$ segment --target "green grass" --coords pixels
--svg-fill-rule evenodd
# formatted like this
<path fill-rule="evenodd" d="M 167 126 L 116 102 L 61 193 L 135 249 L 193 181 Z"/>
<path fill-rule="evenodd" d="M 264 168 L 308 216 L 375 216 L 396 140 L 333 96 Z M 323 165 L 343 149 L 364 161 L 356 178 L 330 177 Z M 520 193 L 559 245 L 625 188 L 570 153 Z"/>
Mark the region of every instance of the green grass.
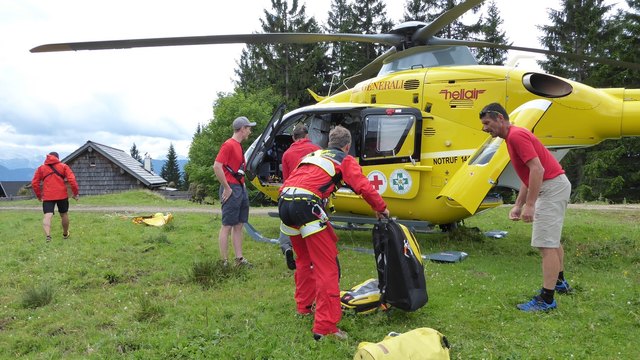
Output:
<path fill-rule="evenodd" d="M 293 299 L 293 272 L 287 270 L 278 246 L 256 242 L 245 236 L 245 256 L 254 264 L 254 268 L 226 270 L 220 266 L 217 238 L 220 222 L 219 216 L 202 213 L 177 213 L 169 227 L 158 228 L 133 224 L 129 216 L 74 211 L 74 203 L 70 211 L 72 238 L 63 241 L 58 216 L 54 217 L 51 243 L 45 244 L 39 211 L 1 210 L 0 236 L 3 252 L 0 265 L 0 358 L 59 359 L 201 359 L 352 359 L 359 341 L 379 341 L 390 331 L 403 332 L 419 327 L 434 327 L 450 339 L 452 359 L 520 359 L 533 358 L 566 359 L 638 359 L 637 335 L 640 331 L 640 211 L 605 212 L 569 209 L 563 235 L 566 252 L 566 274 L 576 291 L 575 295 L 558 297 L 559 309 L 547 314 L 526 314 L 515 310 L 515 304 L 529 299 L 541 283 L 539 254 L 529 247 L 531 225 L 507 220 L 508 208 L 497 208 L 466 220 L 467 227 L 510 232 L 506 238 L 492 239 L 474 236 L 473 232 L 463 232 L 458 238 L 444 234 L 417 234 L 423 253 L 457 249 L 469 253 L 467 260 L 456 264 L 425 263 L 430 303 L 414 313 L 395 311 L 365 315 L 345 314 L 340 325 L 351 337 L 343 342 L 327 339 L 317 343 L 311 339 L 312 319 L 296 317 Z M 370 233 L 339 231 L 342 271 L 341 288 L 346 289 L 376 275 L 373 255 L 346 249 L 346 247 L 370 247 Z M 154 200 L 143 193 L 94 199 L 82 198 L 83 203 L 122 205 L 147 205 Z M 279 222 L 274 218 L 251 216 L 250 222 L 264 234 L 276 238 Z M 38 294 L 34 299 L 50 299 L 35 306 L 24 306 L 29 291 Z"/>
<path fill-rule="evenodd" d="M 134 190 L 113 194 L 89 196 L 80 196 L 78 203 L 70 198 L 69 200 L 72 207 L 75 206 L 125 206 L 129 205 L 134 206 L 152 206 L 191 207 L 203 207 L 204 205 L 197 204 L 186 200 L 168 200 L 158 193 L 148 190 Z M 40 206 L 40 202 L 34 198 L 34 199 L 10 201 L 0 201 L 0 209 L 4 206 Z"/>

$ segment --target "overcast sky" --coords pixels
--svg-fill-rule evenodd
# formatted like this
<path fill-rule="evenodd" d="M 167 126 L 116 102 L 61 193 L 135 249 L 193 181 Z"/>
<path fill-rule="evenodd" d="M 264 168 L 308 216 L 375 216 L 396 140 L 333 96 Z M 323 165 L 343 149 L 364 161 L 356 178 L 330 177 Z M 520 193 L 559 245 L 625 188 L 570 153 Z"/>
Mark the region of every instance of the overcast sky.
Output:
<path fill-rule="evenodd" d="M 198 123 L 206 124 L 212 118 L 212 104 L 218 92 L 233 91 L 234 70 L 244 45 L 219 45 L 31 54 L 28 49 L 46 43 L 156 37 L 251 33 L 259 31 L 264 9 L 271 9 L 270 0 L 241 0 L 226 2 L 221 6 L 219 1 L 112 0 L 108 1 L 64 0 L 0 0 L 0 159 L 41 156 L 51 151 L 59 151 L 63 157 L 90 140 L 128 151 L 134 142 L 142 153 L 148 152 L 155 159 L 165 158 L 170 143 L 174 144 L 179 157 L 186 157 L 191 139 Z M 504 21 L 503 28 L 514 45 L 539 47 L 536 25 L 547 23 L 547 8 L 559 8 L 560 0 L 537 0 L 535 4 L 520 0 L 496 0 Z M 330 4 L 329 0 L 299 0 L 307 5 L 307 12 L 324 25 Z M 401 18 L 405 1 L 387 0 L 387 16 L 395 22 Z"/>

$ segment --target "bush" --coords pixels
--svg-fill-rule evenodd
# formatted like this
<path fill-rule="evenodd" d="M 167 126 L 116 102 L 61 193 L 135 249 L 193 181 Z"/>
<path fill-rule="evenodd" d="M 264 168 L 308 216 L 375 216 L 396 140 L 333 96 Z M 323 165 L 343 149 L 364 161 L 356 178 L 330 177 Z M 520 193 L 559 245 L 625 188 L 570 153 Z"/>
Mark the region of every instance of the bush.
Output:
<path fill-rule="evenodd" d="M 38 287 L 33 287 L 26 290 L 22 297 L 22 308 L 28 308 L 33 309 L 44 306 L 50 303 L 53 299 L 53 290 L 50 286 L 45 284 Z"/>
<path fill-rule="evenodd" d="M 192 268 L 191 277 L 194 282 L 201 285 L 204 288 L 210 288 L 222 282 L 232 278 L 244 278 L 245 274 L 245 267 L 240 267 L 232 265 L 225 265 L 222 260 L 215 261 L 211 260 L 207 260 L 203 261 L 197 261 L 193 263 Z"/>
<path fill-rule="evenodd" d="M 139 301 L 139 307 L 135 315 L 135 319 L 140 322 L 147 321 L 152 321 L 157 319 L 161 317 L 164 313 L 164 309 L 153 301 L 147 296 L 140 296 Z"/>

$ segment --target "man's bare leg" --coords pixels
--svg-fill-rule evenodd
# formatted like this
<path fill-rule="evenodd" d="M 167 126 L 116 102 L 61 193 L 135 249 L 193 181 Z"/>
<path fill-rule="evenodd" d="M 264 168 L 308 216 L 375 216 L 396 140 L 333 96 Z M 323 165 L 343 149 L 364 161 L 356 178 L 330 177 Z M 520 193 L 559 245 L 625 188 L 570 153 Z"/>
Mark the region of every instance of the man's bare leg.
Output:
<path fill-rule="evenodd" d="M 226 262 L 228 257 L 228 238 L 230 233 L 232 229 L 232 226 L 224 225 L 221 226 L 219 233 L 219 247 L 222 259 Z"/>
<path fill-rule="evenodd" d="M 46 236 L 49 237 L 50 235 L 51 221 L 54 214 L 52 213 L 46 213 L 44 214 L 43 223 L 43 228 Z"/>
<path fill-rule="evenodd" d="M 68 212 L 66 213 L 62 213 L 60 214 L 63 231 L 63 236 L 66 237 L 69 235 L 69 222 L 70 224 Z"/>

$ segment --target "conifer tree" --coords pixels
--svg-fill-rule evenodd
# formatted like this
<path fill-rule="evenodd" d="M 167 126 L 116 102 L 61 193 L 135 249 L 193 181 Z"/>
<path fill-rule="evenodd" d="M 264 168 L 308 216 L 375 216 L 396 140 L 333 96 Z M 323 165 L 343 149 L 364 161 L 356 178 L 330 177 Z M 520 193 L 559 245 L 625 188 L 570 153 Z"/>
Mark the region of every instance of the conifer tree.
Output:
<path fill-rule="evenodd" d="M 236 74 L 239 79 L 236 84 L 239 89 L 245 92 L 250 92 L 270 88 L 284 97 L 288 105 L 294 107 L 308 104 L 314 101 L 305 89 L 310 88 L 320 93 L 326 92 L 329 81 L 329 65 L 326 57 L 327 45 L 322 42 L 312 44 L 267 44 L 249 45 L 243 50 Z M 271 0 L 272 7 L 271 11 L 265 10 L 263 19 L 261 19 L 263 33 L 299 32 L 306 33 L 319 33 L 320 28 L 315 19 L 307 17 L 305 5 L 299 6 L 299 0 L 291 0 L 290 5 L 288 0 Z"/>
<path fill-rule="evenodd" d="M 135 159 L 142 164 L 143 162 L 143 160 L 135 143 L 134 142 L 132 146 L 130 149 L 130 153 L 131 157 Z"/>
<path fill-rule="evenodd" d="M 182 177 L 179 166 L 177 160 L 177 155 L 174 147 L 171 142 L 167 155 L 167 159 L 163 165 L 161 171 L 160 176 L 168 182 L 171 187 L 180 188 L 182 183 Z"/>
<path fill-rule="evenodd" d="M 479 19 L 468 25 L 462 22 L 460 17 L 445 27 L 435 35 L 435 36 L 451 39 L 456 39 L 465 40 L 472 39 L 480 30 L 482 25 Z M 434 20 L 439 16 L 462 2 L 462 0 L 432 0 L 432 6 L 428 9 L 427 20 L 429 22 Z M 481 9 L 481 4 L 471 9 L 471 15 L 476 13 Z"/>
<path fill-rule="evenodd" d="M 562 0 L 560 10 L 550 9 L 548 13 L 551 21 L 550 25 L 538 26 L 544 34 L 540 39 L 544 47 L 550 50 L 594 57 L 608 57 L 607 49 L 611 47 L 612 42 L 615 37 L 615 27 L 608 23 L 609 15 L 613 5 L 607 5 L 604 0 Z M 591 77 L 594 64 L 583 60 L 573 60 L 560 56 L 547 56 L 547 60 L 539 62 L 541 66 L 545 71 L 555 75 L 574 80 L 590 85 L 597 85 Z"/>
<path fill-rule="evenodd" d="M 433 8 L 437 8 L 437 0 L 406 0 L 404 13 L 403 14 L 403 22 L 412 21 L 429 22 L 428 11 Z"/>
<path fill-rule="evenodd" d="M 503 21 L 494 0 L 489 3 L 486 15 L 482 17 L 480 23 L 481 23 L 480 32 L 478 38 L 481 40 L 498 44 L 509 45 L 505 32 L 501 28 Z M 507 50 L 492 48 L 477 48 L 477 59 L 480 64 L 493 65 L 503 65 L 507 58 Z"/>
<path fill-rule="evenodd" d="M 367 34 L 368 33 L 385 33 L 390 31 L 393 25 L 391 21 L 387 19 L 386 6 L 382 0 L 362 0 L 352 3 L 351 8 L 352 10 L 350 14 L 352 17 L 351 23 L 353 24 L 352 31 L 355 33 Z M 386 50 L 386 46 L 384 46 L 368 43 L 349 43 L 344 46 L 345 55 L 348 62 L 345 66 L 345 73 L 349 76 L 355 75 L 358 71 L 364 67 L 376 58 Z"/>
<path fill-rule="evenodd" d="M 332 0 L 329 12 L 326 26 L 324 28 L 327 33 L 353 33 L 355 28 L 353 10 L 347 0 Z M 330 48 L 330 70 L 332 77 L 330 87 L 333 89 L 340 85 L 345 78 L 352 75 L 347 72 L 347 66 L 352 59 L 347 56 L 347 49 L 350 45 L 343 42 L 334 42 L 329 44 Z"/>

